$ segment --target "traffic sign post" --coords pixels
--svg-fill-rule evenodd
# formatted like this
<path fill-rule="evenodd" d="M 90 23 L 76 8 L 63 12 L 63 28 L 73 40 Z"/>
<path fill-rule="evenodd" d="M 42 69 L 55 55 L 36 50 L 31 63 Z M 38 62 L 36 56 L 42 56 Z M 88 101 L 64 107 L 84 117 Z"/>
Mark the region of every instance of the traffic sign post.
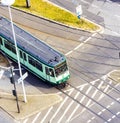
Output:
<path fill-rule="evenodd" d="M 82 6 L 80 5 L 76 7 L 76 12 L 78 19 L 80 19 L 83 12 L 82 11 Z"/>
<path fill-rule="evenodd" d="M 28 75 L 27 71 L 25 74 L 21 76 L 18 80 L 18 84 L 19 84 L 23 81 L 21 80 L 24 80 Z"/>

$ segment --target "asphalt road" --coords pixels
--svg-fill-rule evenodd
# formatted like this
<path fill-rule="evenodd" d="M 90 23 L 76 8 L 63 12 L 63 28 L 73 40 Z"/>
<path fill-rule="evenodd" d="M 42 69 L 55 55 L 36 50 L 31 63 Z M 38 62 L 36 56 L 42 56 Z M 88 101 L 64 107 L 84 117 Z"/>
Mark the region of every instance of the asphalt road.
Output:
<path fill-rule="evenodd" d="M 80 121 L 84 123 L 88 123 L 92 122 L 93 123 L 97 122 L 103 123 L 108 122 L 115 123 L 119 123 L 120 119 L 119 112 L 120 111 L 119 106 L 119 92 L 111 91 L 111 88 L 114 87 L 119 89 L 119 86 L 114 86 L 117 84 L 112 81 L 107 79 L 108 78 L 103 79 L 103 77 L 111 71 L 115 69 L 119 69 L 120 64 L 119 59 L 119 52 L 120 40 L 119 42 L 120 32 L 119 28 L 120 22 L 120 14 L 119 16 L 120 7 L 118 3 L 116 2 L 100 0 L 94 0 L 87 1 L 83 0 L 78 2 L 82 4 L 84 11 L 83 16 L 90 19 L 92 21 L 96 22 L 104 27 L 104 33 L 95 33 L 87 35 L 87 31 L 83 36 L 83 33 L 78 34 L 75 40 L 66 39 L 71 35 L 66 35 L 66 38 L 62 38 L 41 32 L 28 27 L 24 27 L 23 24 L 21 26 L 36 36 L 52 46 L 65 54 L 68 60 L 68 64 L 70 69 L 71 77 L 68 82 L 74 87 L 69 87 L 63 90 L 67 95 L 64 94 L 58 90 L 45 84 L 44 84 L 31 75 L 28 76 L 31 78 L 26 80 L 26 86 L 37 88 L 38 92 L 47 93 L 58 92 L 65 100 L 60 104 L 49 108 L 33 116 L 27 118 L 21 121 L 23 123 L 30 123 L 28 122 L 34 123 L 45 122 L 43 123 L 52 122 L 50 123 L 72 122 L 76 123 Z M 63 4 L 61 0 L 54 1 L 61 6 L 70 10 L 71 11 L 75 12 L 76 3 L 74 5 L 75 0 L 71 1 L 65 0 Z M 75 87 L 79 89 L 79 91 L 74 88 Z M 35 84 L 34 81 L 38 81 Z M 74 96 L 75 100 L 72 100 Z M 90 97 L 93 97 L 92 101 Z M 7 117 L 5 121 L 8 121 Z"/>

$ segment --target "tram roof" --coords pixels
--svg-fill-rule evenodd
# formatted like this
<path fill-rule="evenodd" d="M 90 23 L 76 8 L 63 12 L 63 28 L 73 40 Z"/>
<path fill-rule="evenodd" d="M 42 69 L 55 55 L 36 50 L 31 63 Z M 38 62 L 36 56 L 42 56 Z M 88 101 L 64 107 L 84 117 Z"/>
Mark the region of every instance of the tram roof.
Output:
<path fill-rule="evenodd" d="M 33 36 L 29 33 L 20 28 L 14 24 L 14 28 L 15 32 L 16 40 L 18 46 L 22 47 L 23 50 L 25 50 L 33 55 L 38 59 L 41 59 L 41 61 L 46 63 L 47 64 L 51 66 L 54 66 L 64 60 L 64 56 L 60 53 L 56 51 L 52 48 L 46 44 L 44 42 Z M 5 18 L 0 16 L 0 35 L 4 36 L 4 38 L 8 39 L 6 40 L 12 41 L 14 44 L 12 29 L 11 22 Z"/>

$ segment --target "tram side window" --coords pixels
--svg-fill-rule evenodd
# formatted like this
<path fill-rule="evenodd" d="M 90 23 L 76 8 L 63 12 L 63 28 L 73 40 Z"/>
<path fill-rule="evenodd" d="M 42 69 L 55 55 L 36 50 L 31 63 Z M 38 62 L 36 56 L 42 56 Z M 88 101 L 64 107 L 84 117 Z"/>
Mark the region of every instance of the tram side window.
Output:
<path fill-rule="evenodd" d="M 0 36 L 0 44 L 3 45 L 2 38 Z"/>
<path fill-rule="evenodd" d="M 16 50 L 14 45 L 11 43 L 5 40 L 5 46 L 8 50 L 12 51 L 15 55 L 16 54 Z"/>
<path fill-rule="evenodd" d="M 27 54 L 23 53 L 24 60 L 27 61 L 26 55 Z"/>
<path fill-rule="evenodd" d="M 5 47 L 11 51 L 11 44 L 7 41 L 5 41 Z"/>
<path fill-rule="evenodd" d="M 36 68 L 40 70 L 41 71 L 43 71 L 42 64 L 36 61 Z"/>
<path fill-rule="evenodd" d="M 28 55 L 28 60 L 31 65 L 35 66 L 35 61 L 34 63 L 35 60 L 29 56 Z"/>
<path fill-rule="evenodd" d="M 16 51 L 15 46 L 12 46 L 12 49 L 11 49 L 13 53 L 15 53 L 16 55 Z"/>
<path fill-rule="evenodd" d="M 22 56 L 22 51 L 20 49 L 20 52 L 19 50 L 20 58 L 24 58 Z"/>

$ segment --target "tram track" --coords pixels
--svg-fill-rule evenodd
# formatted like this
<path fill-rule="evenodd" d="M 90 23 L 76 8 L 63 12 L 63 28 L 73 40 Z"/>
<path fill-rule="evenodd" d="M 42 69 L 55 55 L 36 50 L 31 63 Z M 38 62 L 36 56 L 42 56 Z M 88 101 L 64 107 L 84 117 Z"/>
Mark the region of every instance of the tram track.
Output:
<path fill-rule="evenodd" d="M 71 99 L 75 102 L 79 104 L 81 106 L 86 109 L 90 112 L 92 113 L 106 122 L 107 122 L 107 118 L 106 120 L 105 118 L 101 116 L 93 110 L 88 107 L 90 106 L 87 106 L 78 100 L 76 100 L 78 99 L 74 97 L 69 95 L 69 94 L 60 88 L 56 87 L 59 91 Z M 79 93 L 83 95 L 90 100 L 91 100 L 93 101 L 91 102 L 96 104 L 110 113 L 112 114 L 110 115 L 114 115 L 118 118 L 120 118 L 116 115 L 114 114 L 116 114 L 114 111 L 114 113 L 109 109 L 104 106 L 94 99 L 89 96 L 85 93 L 72 85 L 73 84 L 67 83 L 67 87 L 68 86 L 72 87 L 70 88 L 76 90 L 78 94 Z"/>
<path fill-rule="evenodd" d="M 95 91 L 101 93 L 101 95 L 103 95 L 110 99 L 111 100 L 117 103 L 118 104 L 120 104 L 120 100 L 119 102 L 118 98 L 114 97 L 109 94 L 109 92 L 114 91 L 118 93 L 119 95 L 120 93 L 120 89 L 119 91 L 116 87 L 116 83 L 114 82 L 114 83 L 110 81 L 113 81 L 113 80 L 108 77 L 109 76 L 103 74 L 101 78 L 96 80 L 102 81 L 101 82 L 98 84 L 102 84 L 100 83 L 103 82 L 103 83 L 105 87 L 101 89 L 99 86 L 99 85 L 95 84 L 97 85 L 94 85 L 94 81 L 93 81 L 95 77 L 98 78 L 98 75 L 96 75 L 93 77 L 92 75 L 90 76 L 84 72 L 81 72 L 79 68 L 79 70 L 74 67 L 75 66 L 70 66 L 70 70 L 71 69 L 75 71 L 80 72 L 78 73 L 83 75 L 85 76 L 81 78 L 81 76 L 79 76 L 80 79 L 86 82 L 89 86 L 90 87 L 95 89 Z M 91 102 L 91 105 L 90 103 L 86 103 L 89 105 L 84 104 L 79 100 L 73 96 L 71 96 L 68 94 L 67 93 L 67 92 L 60 88 L 57 88 L 59 91 L 71 99 L 75 102 L 77 103 L 85 109 L 92 113 L 106 122 L 107 122 L 109 121 L 105 118 L 103 117 L 105 116 L 101 116 L 99 112 L 96 112 L 93 110 L 89 108 L 94 104 L 98 105 L 99 106 L 103 109 L 110 113 L 113 117 L 115 114 L 115 117 L 119 119 L 120 118 L 117 114 L 116 112 L 111 111 L 108 107 L 104 106 L 105 105 L 98 102 L 99 100 L 99 98 L 96 102 L 96 100 L 93 95 L 92 97 L 87 94 L 87 93 L 80 90 L 78 89 L 80 88 L 78 88 L 73 85 L 69 83 L 67 83 L 67 86 L 70 86 L 70 88 L 76 90 L 78 95 L 78 93 L 79 93 L 83 95 L 84 96 L 86 96 L 84 97 L 90 100 L 87 102 Z M 82 70 L 87 72 L 87 73 L 91 71 L 88 70 L 80 67 Z M 106 76 L 109 80 L 109 81 L 106 81 Z M 91 82 L 87 80 L 92 80 Z M 95 94 L 96 96 L 96 93 Z"/>

